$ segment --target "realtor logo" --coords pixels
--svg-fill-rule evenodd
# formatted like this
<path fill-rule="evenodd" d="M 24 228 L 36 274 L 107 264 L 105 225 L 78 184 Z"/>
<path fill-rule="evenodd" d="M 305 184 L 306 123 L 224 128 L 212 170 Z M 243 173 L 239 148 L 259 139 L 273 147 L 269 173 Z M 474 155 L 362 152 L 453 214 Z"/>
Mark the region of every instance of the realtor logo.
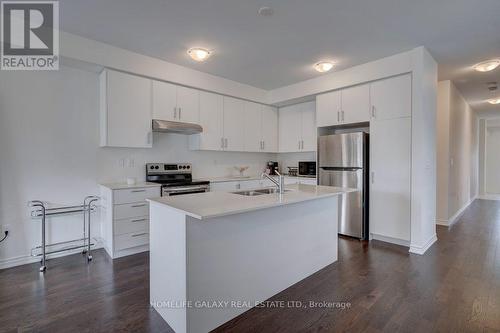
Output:
<path fill-rule="evenodd" d="M 2 1 L 1 4 L 1 70 L 57 70 L 59 67 L 59 7 L 58 1 Z"/>

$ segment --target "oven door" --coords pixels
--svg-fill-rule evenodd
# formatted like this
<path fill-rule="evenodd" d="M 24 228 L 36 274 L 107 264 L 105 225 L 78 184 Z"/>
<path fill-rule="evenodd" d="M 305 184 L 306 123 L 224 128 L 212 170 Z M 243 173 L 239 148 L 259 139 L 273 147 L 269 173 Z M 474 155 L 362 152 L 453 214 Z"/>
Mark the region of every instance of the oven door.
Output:
<path fill-rule="evenodd" d="M 163 187 L 162 190 L 162 196 L 171 196 L 188 194 L 201 193 L 207 192 L 209 190 L 209 186 L 207 185 L 197 185 L 195 186 L 189 186 L 167 187 Z"/>

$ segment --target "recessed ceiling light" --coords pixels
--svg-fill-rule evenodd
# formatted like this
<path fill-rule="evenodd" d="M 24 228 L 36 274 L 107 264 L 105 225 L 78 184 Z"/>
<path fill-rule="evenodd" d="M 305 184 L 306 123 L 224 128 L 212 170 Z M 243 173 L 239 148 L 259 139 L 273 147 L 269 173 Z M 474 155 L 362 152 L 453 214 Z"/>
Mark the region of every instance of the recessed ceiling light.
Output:
<path fill-rule="evenodd" d="M 327 72 L 331 70 L 334 66 L 335 65 L 331 62 L 325 61 L 321 61 L 323 62 L 319 62 L 314 65 L 315 70 L 321 73 Z"/>
<path fill-rule="evenodd" d="M 212 53 L 208 50 L 201 48 L 192 48 L 187 51 L 187 52 L 192 59 L 196 61 L 201 62 L 207 60 L 211 54 Z"/>
<path fill-rule="evenodd" d="M 488 100 L 488 103 L 495 105 L 500 104 L 500 98 L 498 98 L 494 99 Z"/>
<path fill-rule="evenodd" d="M 491 60 L 485 61 L 475 65 L 474 68 L 477 71 L 482 72 L 486 72 L 491 71 L 497 68 L 500 64 L 500 59 L 493 59 Z"/>

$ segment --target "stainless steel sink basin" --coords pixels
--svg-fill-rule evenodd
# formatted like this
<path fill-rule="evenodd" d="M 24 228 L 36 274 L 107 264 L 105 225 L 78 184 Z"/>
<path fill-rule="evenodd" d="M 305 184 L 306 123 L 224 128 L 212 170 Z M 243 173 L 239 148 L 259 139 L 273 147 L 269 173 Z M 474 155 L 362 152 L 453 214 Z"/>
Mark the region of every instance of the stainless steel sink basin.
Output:
<path fill-rule="evenodd" d="M 266 194 L 264 193 L 252 190 L 250 191 L 244 191 L 233 192 L 231 193 L 241 195 L 248 196 L 256 196 Z"/>
<path fill-rule="evenodd" d="M 248 196 L 255 196 L 267 194 L 276 194 L 278 193 L 278 189 L 274 188 L 264 188 L 266 189 L 262 189 L 250 190 L 233 192 L 231 193 L 241 195 Z M 288 192 L 292 190 L 286 190 L 285 188 L 285 192 Z"/>

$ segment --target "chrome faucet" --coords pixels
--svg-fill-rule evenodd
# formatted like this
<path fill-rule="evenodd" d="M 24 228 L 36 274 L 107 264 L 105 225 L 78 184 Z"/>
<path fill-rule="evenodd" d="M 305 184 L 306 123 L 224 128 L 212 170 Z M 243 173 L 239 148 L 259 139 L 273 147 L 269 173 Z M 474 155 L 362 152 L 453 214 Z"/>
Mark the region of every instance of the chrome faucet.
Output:
<path fill-rule="evenodd" d="M 266 178 L 273 182 L 276 186 L 278 190 L 279 194 L 283 194 L 285 191 L 284 180 L 284 176 L 282 176 L 279 172 L 275 171 L 279 178 L 276 180 L 272 177 L 270 176 L 266 173 L 262 173 L 261 178 Z"/>

